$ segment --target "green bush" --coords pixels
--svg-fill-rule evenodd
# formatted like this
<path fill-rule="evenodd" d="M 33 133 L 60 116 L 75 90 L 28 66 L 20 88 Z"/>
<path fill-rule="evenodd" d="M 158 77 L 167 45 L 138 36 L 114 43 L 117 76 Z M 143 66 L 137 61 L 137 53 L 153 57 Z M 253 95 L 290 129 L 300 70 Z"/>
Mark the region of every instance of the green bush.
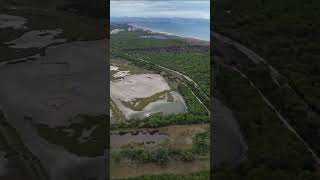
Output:
<path fill-rule="evenodd" d="M 208 153 L 209 153 L 210 149 L 210 135 L 209 131 L 207 131 L 205 132 L 196 134 L 193 138 L 193 145 L 192 143 L 193 148 L 193 152 L 197 154 L 204 155 Z"/>

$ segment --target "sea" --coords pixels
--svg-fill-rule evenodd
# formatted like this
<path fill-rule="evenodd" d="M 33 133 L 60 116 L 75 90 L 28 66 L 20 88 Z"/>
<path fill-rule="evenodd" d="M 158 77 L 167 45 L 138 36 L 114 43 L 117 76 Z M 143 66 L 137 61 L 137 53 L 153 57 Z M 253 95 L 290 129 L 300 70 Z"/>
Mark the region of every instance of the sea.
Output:
<path fill-rule="evenodd" d="M 122 23 L 128 23 L 134 25 L 135 25 L 149 29 L 154 31 L 167 33 L 179 36 L 187 37 L 208 41 L 210 41 L 210 20 L 208 19 L 194 18 L 158 18 L 136 17 L 111 17 L 111 22 Z"/>

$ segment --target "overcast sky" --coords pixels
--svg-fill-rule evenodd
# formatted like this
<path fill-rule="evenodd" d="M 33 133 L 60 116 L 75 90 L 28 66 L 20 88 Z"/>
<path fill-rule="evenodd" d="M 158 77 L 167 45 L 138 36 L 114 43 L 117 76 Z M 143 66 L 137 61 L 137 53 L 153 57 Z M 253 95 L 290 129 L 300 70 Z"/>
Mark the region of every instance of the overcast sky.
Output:
<path fill-rule="evenodd" d="M 133 0 L 129 1 L 119 0 L 110 0 L 111 10 L 111 16 L 114 17 L 175 17 L 198 18 L 203 18 L 210 19 L 210 0 L 193 0 L 195 1 L 185 0 L 176 1 L 168 0 L 155 0 L 139 1 Z"/>

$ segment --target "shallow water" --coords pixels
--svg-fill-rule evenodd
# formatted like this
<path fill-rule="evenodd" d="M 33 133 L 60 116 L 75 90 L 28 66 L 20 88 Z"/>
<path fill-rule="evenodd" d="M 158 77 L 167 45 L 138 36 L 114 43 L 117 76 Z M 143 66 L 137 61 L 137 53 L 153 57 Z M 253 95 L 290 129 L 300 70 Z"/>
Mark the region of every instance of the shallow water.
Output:
<path fill-rule="evenodd" d="M 157 145 L 167 139 L 167 135 L 166 135 L 163 133 L 158 132 L 142 131 L 137 131 L 135 132 L 128 132 L 124 134 L 118 134 L 120 133 L 110 135 L 110 143 L 111 148 L 118 148 L 124 145 L 131 143 L 143 143 L 145 146 L 150 147 Z"/>
<path fill-rule="evenodd" d="M 106 64 L 105 59 L 108 55 L 106 50 L 108 41 L 104 40 L 97 41 L 75 42 L 49 47 L 46 51 L 45 56 L 41 56 L 39 60 L 37 61 L 6 65 L 1 67 L 0 72 L 0 81 L 3 85 L 0 89 L 0 104 L 8 117 L 8 121 L 16 130 L 27 147 L 40 161 L 52 180 L 63 180 L 69 177 L 73 177 L 77 179 L 89 177 L 97 177 L 97 179 L 104 179 L 106 167 L 105 162 L 106 156 L 92 157 L 79 156 L 68 151 L 61 145 L 51 144 L 40 136 L 33 125 L 33 123 L 40 123 L 51 127 L 62 126 L 67 126 L 70 118 L 78 114 L 102 114 L 106 112 L 105 106 L 107 101 L 100 97 L 107 97 L 104 82 L 106 82 L 105 71 Z M 52 102 L 56 97 L 68 99 L 67 103 Z M 58 105 L 60 108 L 52 108 L 51 105 Z M 33 117 L 27 121 L 24 117 Z M 87 57 L 93 58 L 89 62 Z"/>
<path fill-rule="evenodd" d="M 128 119 L 139 118 L 143 118 L 147 117 L 151 114 L 160 112 L 166 115 L 177 113 L 185 113 L 187 110 L 187 108 L 184 101 L 182 96 L 176 92 L 170 92 L 173 97 L 174 97 L 174 101 L 173 102 L 163 101 L 165 100 L 160 100 L 153 102 L 149 103 L 143 110 L 144 111 L 134 111 L 130 114 L 128 115 Z"/>

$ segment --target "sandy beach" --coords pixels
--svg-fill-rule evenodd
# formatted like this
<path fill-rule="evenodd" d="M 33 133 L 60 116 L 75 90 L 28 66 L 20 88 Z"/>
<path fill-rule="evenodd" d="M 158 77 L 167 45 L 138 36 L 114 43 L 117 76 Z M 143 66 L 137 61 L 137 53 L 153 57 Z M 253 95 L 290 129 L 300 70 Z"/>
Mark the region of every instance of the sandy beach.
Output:
<path fill-rule="evenodd" d="M 130 23 L 130 24 L 127 25 L 140 29 L 141 29 L 145 31 L 151 31 L 153 35 L 154 34 L 166 36 L 177 38 L 183 39 L 189 42 L 195 43 L 199 43 L 203 44 L 210 45 L 210 41 L 199 39 L 193 37 L 177 35 L 172 33 L 161 31 L 150 28 L 145 27 Z"/>

